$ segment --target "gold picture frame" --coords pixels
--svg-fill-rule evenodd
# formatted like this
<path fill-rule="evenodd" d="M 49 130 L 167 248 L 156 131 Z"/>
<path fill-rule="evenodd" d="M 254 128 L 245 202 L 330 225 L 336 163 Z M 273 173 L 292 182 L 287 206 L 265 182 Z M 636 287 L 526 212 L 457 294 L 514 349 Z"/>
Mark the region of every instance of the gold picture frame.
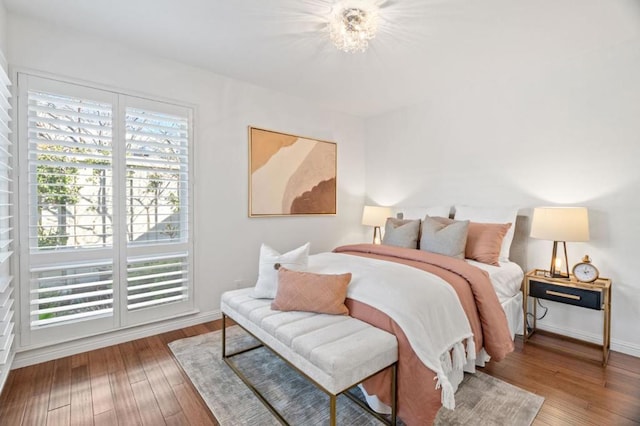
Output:
<path fill-rule="evenodd" d="M 249 217 L 288 216 L 335 215 L 337 210 L 337 143 L 249 126 Z"/>

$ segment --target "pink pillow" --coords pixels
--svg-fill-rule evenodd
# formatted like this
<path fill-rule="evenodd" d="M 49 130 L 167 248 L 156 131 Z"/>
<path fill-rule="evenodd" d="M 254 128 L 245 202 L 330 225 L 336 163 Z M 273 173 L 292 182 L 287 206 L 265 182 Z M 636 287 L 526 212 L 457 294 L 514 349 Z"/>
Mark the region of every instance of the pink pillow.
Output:
<path fill-rule="evenodd" d="M 501 224 L 482 223 L 470 222 L 468 229 L 467 241 L 465 251 L 465 258 L 472 259 L 484 263 L 492 265 L 499 266 L 500 253 L 502 242 L 504 238 L 511 226 L 511 223 Z"/>
<path fill-rule="evenodd" d="M 349 311 L 344 303 L 346 298 L 347 288 L 351 280 L 352 274 L 348 273 L 336 275 L 329 275 L 289 270 L 281 266 L 278 272 L 278 285 L 276 297 L 271 305 L 271 309 L 283 311 L 303 311 L 332 314 L 348 315 Z"/>

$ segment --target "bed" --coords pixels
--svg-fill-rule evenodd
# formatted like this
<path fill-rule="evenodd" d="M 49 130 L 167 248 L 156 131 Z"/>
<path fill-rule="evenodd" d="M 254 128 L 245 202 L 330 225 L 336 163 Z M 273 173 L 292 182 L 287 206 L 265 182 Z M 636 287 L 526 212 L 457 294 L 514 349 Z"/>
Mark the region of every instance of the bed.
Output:
<path fill-rule="evenodd" d="M 519 266 L 503 257 L 493 265 L 418 249 L 391 245 L 356 244 L 338 247 L 332 253 L 321 253 L 309 256 L 303 270 L 319 274 L 338 274 L 351 273 L 353 277 L 348 287 L 346 304 L 352 316 L 394 334 L 399 343 L 398 386 L 398 416 L 408 425 L 431 424 L 442 406 L 455 409 L 455 393 L 465 371 L 474 372 L 476 365 L 484 365 L 488 360 L 499 361 L 513 351 L 513 338 L 521 323 L 522 314 L 520 288 L 524 273 Z M 389 372 L 383 372 L 363 382 L 361 386 L 371 407 L 381 412 L 390 402 Z M 272 271 L 275 264 L 265 266 L 264 272 Z"/>

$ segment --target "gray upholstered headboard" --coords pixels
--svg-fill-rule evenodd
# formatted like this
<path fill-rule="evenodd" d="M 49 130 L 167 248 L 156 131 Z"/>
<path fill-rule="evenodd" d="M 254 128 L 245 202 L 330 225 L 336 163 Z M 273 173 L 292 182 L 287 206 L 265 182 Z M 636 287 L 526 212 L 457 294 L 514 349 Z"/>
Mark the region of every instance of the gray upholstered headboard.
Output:
<path fill-rule="evenodd" d="M 514 236 L 510 250 L 510 260 L 516 263 L 526 272 L 528 271 L 527 258 L 527 251 L 530 227 L 530 216 L 518 215 L 516 219 L 515 230 Z"/>

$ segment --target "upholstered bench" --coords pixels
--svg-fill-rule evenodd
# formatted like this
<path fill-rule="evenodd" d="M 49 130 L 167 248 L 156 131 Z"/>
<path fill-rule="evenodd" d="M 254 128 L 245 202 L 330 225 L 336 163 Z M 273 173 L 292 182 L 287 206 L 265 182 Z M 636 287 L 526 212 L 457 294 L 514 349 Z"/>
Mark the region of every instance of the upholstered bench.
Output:
<path fill-rule="evenodd" d="M 332 426 L 336 424 L 336 397 L 343 393 L 368 410 L 367 405 L 346 391 L 387 367 L 392 369 L 392 412 L 390 424 L 396 425 L 396 371 L 398 348 L 396 337 L 391 334 L 350 316 L 321 314 L 306 312 L 284 312 L 271 309 L 271 299 L 255 299 L 250 296 L 252 289 L 242 289 L 223 293 L 221 301 L 223 328 L 222 356 L 225 361 L 284 425 L 288 423 L 255 388 L 229 358 L 247 351 L 226 354 L 226 317 L 230 318 L 285 361 L 296 369 L 329 395 L 330 421 Z M 382 417 L 370 410 L 374 415 L 384 421 Z"/>

